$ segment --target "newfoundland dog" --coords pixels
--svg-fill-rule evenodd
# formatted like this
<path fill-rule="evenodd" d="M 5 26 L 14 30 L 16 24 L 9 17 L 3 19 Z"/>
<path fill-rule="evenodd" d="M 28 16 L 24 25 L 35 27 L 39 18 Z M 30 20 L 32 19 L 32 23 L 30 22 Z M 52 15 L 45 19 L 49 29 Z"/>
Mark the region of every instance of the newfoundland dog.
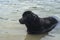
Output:
<path fill-rule="evenodd" d="M 31 11 L 25 11 L 23 14 L 21 19 L 19 19 L 19 21 L 21 24 L 25 24 L 26 25 L 28 34 L 39 34 L 46 33 L 50 32 L 54 27 L 55 29 L 55 27 L 58 22 L 56 18 L 52 17 L 41 18 L 39 17 Z"/>

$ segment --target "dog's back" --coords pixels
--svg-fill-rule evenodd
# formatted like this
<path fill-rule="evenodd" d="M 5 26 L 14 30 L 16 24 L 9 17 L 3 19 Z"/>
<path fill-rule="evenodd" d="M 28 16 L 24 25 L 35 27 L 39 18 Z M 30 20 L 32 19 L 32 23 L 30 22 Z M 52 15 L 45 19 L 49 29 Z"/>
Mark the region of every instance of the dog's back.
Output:
<path fill-rule="evenodd" d="M 54 27 L 55 29 L 55 25 L 56 26 L 58 22 L 56 18 L 52 17 L 49 17 L 40 19 L 41 21 L 41 23 L 43 31 L 41 32 L 45 33 L 51 31 Z"/>

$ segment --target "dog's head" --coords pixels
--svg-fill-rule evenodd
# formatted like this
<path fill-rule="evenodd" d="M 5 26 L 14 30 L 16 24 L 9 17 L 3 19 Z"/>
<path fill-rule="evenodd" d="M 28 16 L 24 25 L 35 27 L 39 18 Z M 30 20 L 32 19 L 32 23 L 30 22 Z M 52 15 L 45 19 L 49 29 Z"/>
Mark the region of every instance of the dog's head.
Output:
<path fill-rule="evenodd" d="M 31 11 L 25 11 L 23 14 L 21 19 L 19 19 L 19 22 L 22 24 L 26 24 L 26 23 L 34 21 L 38 16 Z"/>

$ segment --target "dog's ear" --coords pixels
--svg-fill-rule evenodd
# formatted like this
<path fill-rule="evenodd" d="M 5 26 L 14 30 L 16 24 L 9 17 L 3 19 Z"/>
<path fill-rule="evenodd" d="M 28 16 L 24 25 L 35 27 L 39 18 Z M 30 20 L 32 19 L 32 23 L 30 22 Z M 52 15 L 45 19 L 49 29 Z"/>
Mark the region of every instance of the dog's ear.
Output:
<path fill-rule="evenodd" d="M 34 16 L 34 21 L 39 21 L 40 19 L 36 14 L 32 15 Z"/>

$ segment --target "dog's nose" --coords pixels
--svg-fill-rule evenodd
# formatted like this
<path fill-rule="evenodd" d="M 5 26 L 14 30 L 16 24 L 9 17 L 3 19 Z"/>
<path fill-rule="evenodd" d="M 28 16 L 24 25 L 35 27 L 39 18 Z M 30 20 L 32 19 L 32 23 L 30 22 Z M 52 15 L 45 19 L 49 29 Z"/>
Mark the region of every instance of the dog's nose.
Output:
<path fill-rule="evenodd" d="M 21 24 L 25 24 L 24 23 L 23 19 L 19 19 L 19 21 Z"/>

